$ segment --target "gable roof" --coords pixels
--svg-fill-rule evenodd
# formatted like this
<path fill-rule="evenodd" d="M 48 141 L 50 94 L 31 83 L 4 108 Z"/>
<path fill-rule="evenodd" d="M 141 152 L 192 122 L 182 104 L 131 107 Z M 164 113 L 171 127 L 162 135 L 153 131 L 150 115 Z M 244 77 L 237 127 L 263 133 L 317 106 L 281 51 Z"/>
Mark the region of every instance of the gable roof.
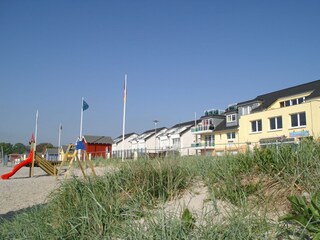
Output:
<path fill-rule="evenodd" d="M 112 141 L 116 144 L 122 141 L 123 137 L 123 135 L 121 135 L 119 136 Z M 124 135 L 124 139 L 126 139 L 135 134 L 137 133 L 134 132 L 132 133 L 128 133 Z"/>
<path fill-rule="evenodd" d="M 176 128 L 181 127 L 188 126 L 192 125 L 190 126 L 194 126 L 195 120 L 191 121 L 190 121 L 176 124 L 170 128 Z M 197 122 L 197 123 L 201 121 L 199 119 L 195 121 Z"/>
<path fill-rule="evenodd" d="M 239 105 L 243 105 L 254 102 L 259 102 L 262 104 L 257 108 L 253 109 L 252 112 L 260 111 L 266 109 L 276 101 L 277 99 L 290 96 L 295 95 L 306 92 L 312 92 L 308 97 L 307 95 L 306 100 L 318 97 L 320 96 L 320 80 L 316 80 L 316 81 L 311 82 L 291 87 L 273 92 L 257 96 L 257 97 L 251 100 L 239 103 L 237 104 Z"/>
<path fill-rule="evenodd" d="M 155 129 L 150 129 L 152 130 L 148 130 L 144 132 L 138 136 L 131 140 L 134 141 L 142 140 L 146 140 L 148 139 L 154 135 L 155 135 Z M 158 135 L 162 130 L 166 129 L 166 127 L 162 127 L 160 128 L 156 128 L 156 131 Z"/>
<path fill-rule="evenodd" d="M 58 148 L 47 148 L 46 151 L 47 154 L 50 155 L 58 155 Z"/>
<path fill-rule="evenodd" d="M 224 119 L 221 123 L 216 126 L 213 131 L 216 132 L 220 131 L 233 130 L 237 129 L 239 127 L 238 125 L 228 126 L 226 124 L 226 119 Z"/>
<path fill-rule="evenodd" d="M 113 144 L 113 141 L 111 137 L 107 136 L 96 136 L 88 135 L 84 135 L 85 142 L 91 144 Z"/>
<path fill-rule="evenodd" d="M 165 132 L 159 136 L 157 137 L 163 136 L 167 136 L 177 134 L 182 135 L 188 131 L 193 127 L 194 127 L 195 121 L 197 125 L 199 123 L 202 121 L 199 118 L 198 120 L 185 122 L 176 124 L 169 129 Z"/>

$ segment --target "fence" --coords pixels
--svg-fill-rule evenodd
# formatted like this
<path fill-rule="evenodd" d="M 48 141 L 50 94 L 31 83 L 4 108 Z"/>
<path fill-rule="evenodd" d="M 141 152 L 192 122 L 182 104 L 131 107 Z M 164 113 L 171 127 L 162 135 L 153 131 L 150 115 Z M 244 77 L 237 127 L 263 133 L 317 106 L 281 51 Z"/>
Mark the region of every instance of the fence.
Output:
<path fill-rule="evenodd" d="M 224 144 L 193 144 L 190 147 L 165 149 L 146 149 L 148 148 L 140 149 L 134 149 L 116 150 L 112 151 L 112 158 L 121 159 L 123 154 L 124 159 L 147 158 L 152 158 L 156 156 L 187 156 L 201 155 L 206 156 L 221 156 L 227 154 L 235 155 L 233 154 L 243 153 L 247 151 L 251 151 L 257 147 L 261 148 L 272 147 L 278 147 L 284 145 L 295 145 L 298 143 L 297 139 L 289 138 L 285 139 L 275 139 L 265 140 L 257 142 L 231 142 Z"/>

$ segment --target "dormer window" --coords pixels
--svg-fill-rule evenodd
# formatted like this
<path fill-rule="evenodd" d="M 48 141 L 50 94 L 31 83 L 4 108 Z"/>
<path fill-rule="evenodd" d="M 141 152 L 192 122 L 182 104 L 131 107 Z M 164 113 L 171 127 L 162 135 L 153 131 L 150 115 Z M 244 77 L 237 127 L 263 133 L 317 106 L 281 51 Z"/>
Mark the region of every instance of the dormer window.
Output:
<path fill-rule="evenodd" d="M 249 106 L 244 106 L 239 109 L 239 114 L 242 115 L 247 115 L 251 113 L 252 108 L 249 104 Z"/>
<path fill-rule="evenodd" d="M 291 100 L 281 101 L 280 104 L 281 109 L 282 107 L 286 107 L 295 105 L 300 104 L 305 102 L 305 97 L 299 97 L 301 98 L 289 99 Z"/>
<path fill-rule="evenodd" d="M 231 115 L 227 115 L 227 120 L 228 124 L 230 122 L 235 122 L 236 120 L 236 114 L 229 114 Z"/>

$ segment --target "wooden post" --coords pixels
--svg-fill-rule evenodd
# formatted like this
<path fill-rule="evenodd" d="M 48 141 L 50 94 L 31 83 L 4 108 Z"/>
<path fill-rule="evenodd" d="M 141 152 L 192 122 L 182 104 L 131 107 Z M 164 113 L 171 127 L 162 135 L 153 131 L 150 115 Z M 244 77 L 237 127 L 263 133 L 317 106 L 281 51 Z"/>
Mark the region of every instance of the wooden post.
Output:
<path fill-rule="evenodd" d="M 77 150 L 75 150 L 75 151 L 70 162 L 66 173 L 64 179 L 68 178 L 69 174 L 70 176 L 70 171 L 72 167 L 73 161 L 76 160 L 78 165 L 79 166 L 82 173 L 85 178 L 86 176 L 86 175 L 80 160 L 77 154 Z M 88 162 L 94 176 L 96 176 L 96 171 L 95 173 L 94 167 L 91 161 L 88 156 L 87 152 L 84 150 L 83 152 L 86 156 L 86 158 Z M 60 175 L 60 171 L 63 163 L 63 161 L 60 166 L 60 170 L 58 172 Z M 65 155 L 64 158 L 65 160 Z M 58 177 L 58 174 L 57 175 Z"/>
<path fill-rule="evenodd" d="M 34 175 L 34 166 L 35 158 L 36 150 L 36 146 L 33 146 L 36 144 L 32 142 L 31 145 L 31 149 L 33 149 L 33 157 L 31 167 L 29 175 L 30 173 L 30 177 L 33 177 Z"/>
<path fill-rule="evenodd" d="M 57 180 L 61 172 L 62 168 L 64 165 L 64 163 L 66 163 L 68 159 L 67 160 L 70 149 L 73 145 L 71 144 L 70 143 L 66 151 L 66 152 L 63 157 L 62 160 L 62 161 L 59 166 L 56 174 L 56 178 Z"/>
<path fill-rule="evenodd" d="M 94 176 L 97 176 L 95 172 L 94 167 L 91 160 L 90 159 L 87 153 L 88 152 L 85 152 L 87 160 L 92 171 Z"/>

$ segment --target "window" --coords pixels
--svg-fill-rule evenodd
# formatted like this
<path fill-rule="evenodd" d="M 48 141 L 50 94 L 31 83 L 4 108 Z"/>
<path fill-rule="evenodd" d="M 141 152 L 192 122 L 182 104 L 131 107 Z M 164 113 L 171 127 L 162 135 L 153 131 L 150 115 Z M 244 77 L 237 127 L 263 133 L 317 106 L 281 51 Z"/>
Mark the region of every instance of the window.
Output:
<path fill-rule="evenodd" d="M 291 101 L 291 105 L 297 105 L 298 103 L 297 99 L 292 99 Z"/>
<path fill-rule="evenodd" d="M 236 115 L 234 114 L 230 114 L 232 115 L 227 115 L 227 122 L 235 122 L 236 120 Z"/>
<path fill-rule="evenodd" d="M 300 104 L 304 102 L 305 101 L 305 97 L 300 98 L 296 99 L 298 100 L 298 104 Z"/>
<path fill-rule="evenodd" d="M 273 130 L 282 129 L 282 117 L 280 116 L 278 117 L 274 117 L 269 119 L 270 123 L 269 121 L 270 125 L 270 130 Z"/>
<path fill-rule="evenodd" d="M 241 110 L 240 111 L 241 115 L 247 115 L 251 113 L 251 108 L 252 110 L 251 106 L 245 106 L 240 108 Z"/>
<path fill-rule="evenodd" d="M 291 117 L 291 127 L 307 126 L 306 125 L 306 113 L 304 112 L 299 112 L 301 113 L 292 114 Z"/>
<path fill-rule="evenodd" d="M 297 98 L 293 99 L 280 102 L 280 107 L 286 107 L 295 105 L 300 104 L 305 102 L 305 97 L 300 97 L 302 98 Z"/>
<path fill-rule="evenodd" d="M 180 148 L 180 138 L 173 138 L 172 140 L 173 148 Z"/>
<path fill-rule="evenodd" d="M 284 102 L 282 102 L 284 101 L 280 102 L 280 108 L 284 107 Z"/>
<path fill-rule="evenodd" d="M 251 122 L 251 132 L 261 132 L 262 130 L 262 120 L 260 119 L 261 120 L 256 120 Z"/>
<path fill-rule="evenodd" d="M 205 146 L 213 146 L 214 142 L 214 135 L 206 135 L 205 138 Z"/>
<path fill-rule="evenodd" d="M 236 133 L 234 132 L 231 132 L 227 133 L 227 138 L 228 140 L 232 140 L 236 138 Z"/>
<path fill-rule="evenodd" d="M 286 100 L 288 101 L 285 101 L 285 106 L 290 106 L 290 100 Z"/>

